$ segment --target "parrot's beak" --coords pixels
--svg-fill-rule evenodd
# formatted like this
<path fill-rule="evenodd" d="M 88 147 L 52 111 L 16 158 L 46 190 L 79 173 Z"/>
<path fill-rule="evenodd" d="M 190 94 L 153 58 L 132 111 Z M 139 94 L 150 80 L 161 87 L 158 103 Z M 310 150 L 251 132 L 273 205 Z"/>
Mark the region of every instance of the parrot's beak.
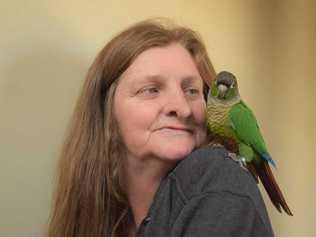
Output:
<path fill-rule="evenodd" d="M 227 89 L 228 89 L 226 85 L 222 84 L 219 84 L 218 87 L 219 95 L 217 96 L 221 99 L 223 99 L 226 93 Z"/>

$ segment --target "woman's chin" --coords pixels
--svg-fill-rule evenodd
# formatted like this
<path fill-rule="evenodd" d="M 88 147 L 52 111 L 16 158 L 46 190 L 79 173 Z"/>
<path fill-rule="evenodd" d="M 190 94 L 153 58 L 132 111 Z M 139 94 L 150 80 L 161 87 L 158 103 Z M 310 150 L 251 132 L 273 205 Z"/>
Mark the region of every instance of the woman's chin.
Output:
<path fill-rule="evenodd" d="M 165 147 L 163 154 L 162 154 L 165 159 L 172 160 L 181 160 L 183 159 L 193 151 L 194 147 L 194 145 L 192 144 L 186 144 L 185 146 L 182 144 L 176 144 L 172 146 Z"/>

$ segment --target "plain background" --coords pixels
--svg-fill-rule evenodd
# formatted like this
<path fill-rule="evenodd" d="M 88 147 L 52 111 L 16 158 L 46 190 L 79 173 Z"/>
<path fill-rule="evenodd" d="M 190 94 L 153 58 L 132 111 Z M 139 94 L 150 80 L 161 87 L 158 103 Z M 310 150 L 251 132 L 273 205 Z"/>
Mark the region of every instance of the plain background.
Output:
<path fill-rule="evenodd" d="M 142 0 L 125 1 L 35 0 L 29 1 L 11 0 L 1 2 L 0 11 L 0 205 L 0 237 L 38 237 L 44 235 L 49 214 L 53 184 L 54 169 L 66 127 L 88 68 L 96 54 L 111 37 L 134 22 L 153 17 L 168 17 L 181 24 L 189 26 L 200 32 L 207 46 L 211 58 L 217 71 L 228 70 L 232 72 L 238 77 L 242 96 L 255 112 L 270 151 L 279 168 L 274 173 L 294 214 L 294 218 L 279 214 L 272 206 L 263 192 L 276 236 L 298 237 L 316 236 L 316 190 L 316 160 L 315 153 L 316 111 L 315 107 L 316 97 L 316 46 L 316 5 L 314 1 L 296 0 L 291 1 L 273 0 L 269 1 L 251 0 L 162 0 L 158 1 Z"/>

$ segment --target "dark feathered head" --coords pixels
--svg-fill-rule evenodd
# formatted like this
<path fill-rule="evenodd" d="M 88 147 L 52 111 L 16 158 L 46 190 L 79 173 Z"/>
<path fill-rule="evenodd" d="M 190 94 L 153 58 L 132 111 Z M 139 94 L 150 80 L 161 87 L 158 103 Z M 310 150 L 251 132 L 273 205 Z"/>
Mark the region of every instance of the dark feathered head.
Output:
<path fill-rule="evenodd" d="M 229 101 L 233 99 L 237 99 L 235 98 L 240 96 L 239 95 L 237 81 L 236 77 L 231 73 L 226 71 L 221 71 L 223 72 L 218 73 L 214 81 L 212 81 L 211 88 L 209 95 L 210 96 L 217 99 L 217 100 L 224 101 Z"/>

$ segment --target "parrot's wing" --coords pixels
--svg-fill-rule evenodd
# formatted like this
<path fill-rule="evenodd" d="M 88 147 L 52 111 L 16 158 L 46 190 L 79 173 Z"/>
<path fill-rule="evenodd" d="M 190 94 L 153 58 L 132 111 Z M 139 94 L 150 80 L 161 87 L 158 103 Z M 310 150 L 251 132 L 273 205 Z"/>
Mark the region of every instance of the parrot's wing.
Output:
<path fill-rule="evenodd" d="M 257 152 L 262 156 L 265 156 L 265 154 L 268 154 L 266 146 L 264 140 L 262 136 L 255 117 L 251 110 L 247 107 L 245 103 L 241 101 L 241 102 L 234 105 L 231 109 L 229 113 L 229 117 L 232 129 L 233 129 L 237 137 L 244 143 L 250 146 Z"/>
<path fill-rule="evenodd" d="M 243 101 L 233 106 L 231 110 L 229 115 L 232 129 L 233 129 L 237 137 L 244 143 L 250 146 L 263 158 L 262 162 L 251 162 L 250 165 L 253 169 L 251 172 L 259 176 L 262 183 L 275 207 L 281 212 L 281 207 L 289 215 L 293 215 L 287 204 L 283 195 L 278 185 L 268 164 L 268 162 L 275 166 L 275 164 L 271 157 L 268 153 L 262 136 L 255 117 L 250 109 L 246 105 Z"/>

